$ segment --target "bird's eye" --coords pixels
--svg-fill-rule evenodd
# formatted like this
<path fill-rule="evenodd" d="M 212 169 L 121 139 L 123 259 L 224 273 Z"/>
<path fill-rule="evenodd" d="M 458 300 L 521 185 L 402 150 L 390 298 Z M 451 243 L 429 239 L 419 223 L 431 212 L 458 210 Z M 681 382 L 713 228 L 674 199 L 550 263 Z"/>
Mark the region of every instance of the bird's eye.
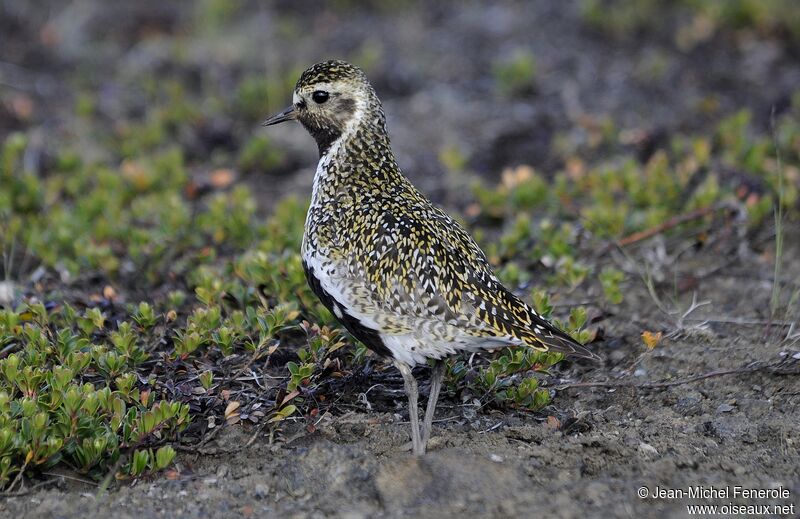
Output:
<path fill-rule="evenodd" d="M 325 91 L 319 90 L 312 92 L 312 99 L 318 104 L 322 104 L 326 102 L 329 98 L 329 93 Z"/>

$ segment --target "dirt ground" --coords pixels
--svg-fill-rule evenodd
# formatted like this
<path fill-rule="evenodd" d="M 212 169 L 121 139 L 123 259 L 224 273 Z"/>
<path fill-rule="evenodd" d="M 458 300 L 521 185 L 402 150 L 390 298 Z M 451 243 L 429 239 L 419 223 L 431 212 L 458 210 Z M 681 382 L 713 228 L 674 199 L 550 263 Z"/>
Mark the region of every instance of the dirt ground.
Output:
<path fill-rule="evenodd" d="M 319 416 L 312 434 L 303 420 L 290 423 L 271 439 L 261 434 L 246 448 L 256 430 L 246 426 L 229 427 L 199 452 L 180 452 L 176 469 L 159 478 L 122 485 L 97 499 L 95 487 L 64 477 L 61 486 L 0 500 L 0 516 L 33 518 L 138 517 L 457 517 L 684 517 L 687 503 L 794 504 L 794 516 L 800 515 L 800 377 L 789 359 L 799 348 L 780 342 L 789 330 L 767 326 L 773 260 L 755 251 L 743 251 L 732 265 L 698 281 L 693 290 L 706 304 L 681 322 L 659 310 L 643 283 L 626 284 L 625 302 L 603 322 L 606 340 L 596 346 L 602 364 L 564 364 L 546 382 L 557 391 L 552 406 L 537 414 L 490 412 L 443 394 L 429 454 L 417 459 L 399 449 L 409 438 L 400 378 L 391 386 L 366 382 L 343 397 L 345 413 Z M 494 179 L 504 166 L 525 163 L 550 173 L 562 166 L 551 152 L 557 132 L 568 132 L 578 124 L 574 111 L 609 115 L 622 127 L 643 128 L 652 135 L 708 129 L 709 120 L 697 114 L 696 105 L 713 94 L 719 115 L 750 107 L 764 129 L 768 124 L 770 106 L 784 104 L 800 82 L 798 55 L 772 42 L 736 46 L 724 34 L 685 53 L 657 33 L 613 42 L 579 24 L 576 4 L 559 2 L 513 3 L 409 9 L 401 17 L 370 9 L 348 16 L 291 7 L 277 1 L 237 26 L 232 38 L 251 42 L 232 52 L 233 66 L 264 68 L 287 62 L 305 64 L 353 50 L 362 40 L 376 41 L 382 55 L 375 72 L 375 86 L 384 99 L 398 159 L 410 178 L 439 203 L 465 196 L 459 188 L 446 185 L 435 150 L 452 143 L 468 151 L 470 169 Z M 137 16 L 181 25 L 183 9 L 157 2 L 111 15 L 101 2 L 84 2 L 84 8 L 68 7 L 53 18 L 65 41 L 58 51 L 5 49 L 24 61 L 14 81 L 48 80 L 41 102 L 59 114 L 58 101 L 74 63 L 94 63 L 98 70 L 113 70 L 112 79 L 157 69 L 163 54 L 157 45 L 132 44 Z M 534 102 L 493 97 L 486 78 L 492 59 L 518 44 L 533 47 L 540 69 Z M 307 192 L 315 162 L 314 145 L 299 127 L 274 135 L 290 151 L 292 168 L 280 179 L 249 178 L 266 209 L 283 192 Z M 718 501 L 637 497 L 639 488 L 685 489 L 698 486 L 789 489 L 788 500 L 723 499 Z M 287 48 L 270 17 L 273 10 L 314 31 L 302 44 Z M 800 233 L 790 228 L 785 280 L 800 278 Z M 664 61 L 664 73 L 655 80 L 636 79 L 635 69 L 656 53 Z M 675 332 L 647 353 L 638 335 L 645 329 Z M 28 26 L 4 22 L 6 33 L 22 38 L 41 21 L 31 14 Z M 613 384 L 622 377 L 628 383 L 678 382 L 670 387 L 639 388 Z M 195 66 L 203 70 L 214 56 L 198 46 Z M 48 120 L 41 130 L 52 138 L 67 121 Z M 718 259 L 708 250 L 694 258 L 697 268 Z M 562 387 L 589 381 L 612 381 L 607 387 Z M 718 370 L 742 371 L 690 381 L 683 380 Z M 680 294 L 676 308 L 687 310 L 693 294 Z M 786 357 L 786 365 L 757 370 L 751 363 L 776 364 Z M 0 126 L 5 133 L 22 123 L 5 119 Z M 201 153 L 191 160 L 200 165 L 207 158 Z"/>
<path fill-rule="evenodd" d="M 539 416 L 511 413 L 486 414 L 445 394 L 441 404 L 429 453 L 418 459 L 399 449 L 408 440 L 399 386 L 373 388 L 361 402 L 390 402 L 394 394 L 397 408 L 374 403 L 372 411 L 354 403 L 352 412 L 318 419 L 316 432 L 309 434 L 301 422 L 288 427 L 272 442 L 262 436 L 243 450 L 233 449 L 249 442 L 254 430 L 234 426 L 203 448 L 220 454 L 183 453 L 179 458 L 177 480 L 162 478 L 124 486 L 97 500 L 94 488 L 65 480 L 62 488 L 3 500 L 0 509 L 9 517 L 284 517 L 452 517 L 467 513 L 475 517 L 684 517 L 689 503 L 796 504 L 800 486 L 798 430 L 800 423 L 800 381 L 794 370 L 768 370 L 708 378 L 667 388 L 583 387 L 561 390 L 547 413 L 562 420 L 561 430 L 555 430 Z M 603 352 L 604 366 L 576 365 L 559 374 L 556 384 L 579 380 L 603 381 L 636 363 L 637 382 L 683 379 L 717 370 L 741 368 L 758 359 L 771 363 L 779 360 L 782 349 L 764 338 L 764 326 L 737 326 L 712 322 L 665 341 L 654 351 L 643 355 L 636 341 L 618 341 L 616 347 Z M 721 275 L 702 286 L 702 294 L 714 304 L 697 311 L 699 317 L 718 314 L 758 317 L 753 308 L 765 308 L 769 295 L 768 283 Z M 790 500 L 707 500 L 638 498 L 639 487 L 681 489 L 697 485 L 718 487 L 783 488 L 790 492 Z M 614 318 L 607 334 L 623 338 L 643 326 L 664 321 L 644 291 L 634 289 L 626 295 L 625 313 Z M 786 275 L 800 274 L 796 260 Z"/>

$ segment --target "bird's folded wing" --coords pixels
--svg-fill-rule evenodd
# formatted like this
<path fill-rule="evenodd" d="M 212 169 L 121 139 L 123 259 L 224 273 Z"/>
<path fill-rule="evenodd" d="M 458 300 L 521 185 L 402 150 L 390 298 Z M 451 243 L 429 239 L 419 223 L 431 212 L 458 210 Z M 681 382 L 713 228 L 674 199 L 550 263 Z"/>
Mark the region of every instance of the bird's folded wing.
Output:
<path fill-rule="evenodd" d="M 447 335 L 450 340 L 455 335 L 474 338 L 488 345 L 493 342 L 524 344 L 537 349 L 557 351 L 584 357 L 596 357 L 591 352 L 536 313 L 533 309 L 504 287 L 494 274 L 484 254 L 466 231 L 442 211 L 428 205 L 415 211 L 385 212 L 368 241 L 369 253 L 346 269 L 350 282 L 350 297 L 356 311 L 371 318 L 377 325 L 391 333 L 421 332 Z"/>

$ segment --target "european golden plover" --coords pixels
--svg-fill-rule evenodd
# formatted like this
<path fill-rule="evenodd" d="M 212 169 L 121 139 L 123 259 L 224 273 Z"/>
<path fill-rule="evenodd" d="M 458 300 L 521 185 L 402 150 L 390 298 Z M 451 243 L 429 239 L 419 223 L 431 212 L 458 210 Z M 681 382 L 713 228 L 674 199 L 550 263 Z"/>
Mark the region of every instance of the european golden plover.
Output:
<path fill-rule="evenodd" d="M 316 141 L 320 156 L 313 183 L 312 199 L 307 215 L 301 253 L 308 282 L 321 301 L 354 336 L 375 352 L 391 359 L 403 377 L 409 404 L 413 453 L 419 455 L 425 453 L 444 372 L 444 358 L 462 350 L 475 351 L 507 345 L 522 345 L 541 350 L 552 350 L 592 359 L 596 355 L 555 327 L 500 283 L 480 247 L 460 225 L 429 201 L 401 173 L 392 151 L 381 103 L 362 70 L 344 61 L 326 61 L 315 65 L 303 72 L 295 87 L 291 106 L 265 121 L 264 126 L 298 119 Z M 418 414 L 418 388 L 411 368 L 430 359 L 434 361 L 428 403 L 421 429 Z"/>

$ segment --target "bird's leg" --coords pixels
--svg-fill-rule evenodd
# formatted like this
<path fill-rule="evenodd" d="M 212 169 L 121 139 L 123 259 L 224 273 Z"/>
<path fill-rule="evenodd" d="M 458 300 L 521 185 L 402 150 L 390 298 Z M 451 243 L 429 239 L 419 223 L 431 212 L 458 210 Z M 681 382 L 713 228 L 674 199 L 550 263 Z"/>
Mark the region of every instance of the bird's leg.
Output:
<path fill-rule="evenodd" d="M 436 360 L 431 372 L 430 387 L 430 391 L 424 421 L 421 432 L 423 446 L 426 447 L 432 432 L 432 424 L 441 387 L 445 372 L 445 364 L 443 360 Z"/>
<path fill-rule="evenodd" d="M 418 392 L 417 383 L 412 373 L 411 369 L 407 364 L 400 362 L 395 362 L 395 365 L 403 377 L 405 389 L 409 404 L 409 414 L 411 426 L 412 449 L 413 455 L 422 455 L 425 451 L 425 446 L 422 441 L 420 433 L 418 410 Z"/>

